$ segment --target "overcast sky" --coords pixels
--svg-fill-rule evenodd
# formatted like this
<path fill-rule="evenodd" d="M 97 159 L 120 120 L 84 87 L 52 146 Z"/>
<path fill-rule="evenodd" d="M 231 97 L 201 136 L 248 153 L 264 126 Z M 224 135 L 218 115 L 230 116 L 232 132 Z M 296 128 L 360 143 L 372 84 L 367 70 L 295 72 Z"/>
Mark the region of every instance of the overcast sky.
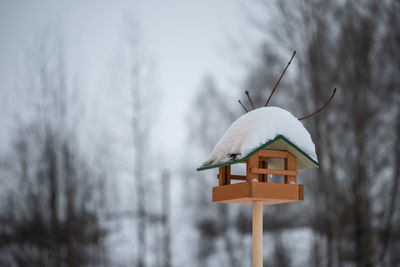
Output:
<path fill-rule="evenodd" d="M 96 88 L 109 82 L 107 75 L 112 66 L 112 62 L 122 45 L 124 19 L 129 15 L 139 24 L 147 52 L 156 63 L 156 82 L 163 98 L 158 117 L 158 125 L 164 134 L 158 141 L 162 147 L 168 151 L 181 145 L 186 133 L 184 125 L 192 98 L 200 83 L 202 77 L 207 73 L 213 74 L 227 91 L 227 95 L 232 97 L 231 102 L 235 105 L 237 88 L 229 89 L 232 82 L 239 81 L 240 69 L 229 59 L 232 55 L 228 48 L 228 35 L 242 34 L 240 27 L 243 23 L 243 15 L 236 1 L 226 0 L 187 1 L 183 0 L 161 1 L 129 1 L 125 0 L 111 1 L 100 0 L 76 1 L 57 1 L 51 0 L 29 1 L 12 1 L 0 0 L 0 87 L 2 91 L 2 111 L 13 105 L 5 95 L 17 86 L 24 69 L 23 63 L 35 38 L 47 25 L 56 24 L 61 29 L 66 45 L 68 64 L 77 73 L 85 88 Z"/>

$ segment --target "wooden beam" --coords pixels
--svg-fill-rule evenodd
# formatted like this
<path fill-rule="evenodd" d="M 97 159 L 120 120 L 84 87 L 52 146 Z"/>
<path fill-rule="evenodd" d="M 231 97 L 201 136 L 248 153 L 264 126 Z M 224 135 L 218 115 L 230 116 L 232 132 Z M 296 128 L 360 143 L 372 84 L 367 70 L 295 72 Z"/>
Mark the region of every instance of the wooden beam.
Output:
<path fill-rule="evenodd" d="M 286 170 L 270 169 L 252 168 L 251 168 L 250 172 L 253 174 L 267 174 L 280 175 L 284 175 L 297 176 L 299 172 L 291 170 Z"/>
<path fill-rule="evenodd" d="M 285 169 L 289 171 L 296 171 L 297 166 L 296 157 L 289 153 L 289 155 L 287 159 L 285 159 Z M 286 176 L 285 174 L 284 183 L 287 184 L 292 183 L 296 184 L 297 180 L 297 174 L 295 175 L 287 174 Z"/>
<path fill-rule="evenodd" d="M 268 169 L 268 162 L 263 160 L 262 161 L 260 157 L 259 166 L 259 168 L 266 169 Z M 259 177 L 259 181 L 262 182 L 268 182 L 268 175 L 266 174 L 260 174 Z"/>
<path fill-rule="evenodd" d="M 225 181 L 225 185 L 227 185 L 231 184 L 231 166 L 229 165 L 227 166 L 225 166 L 226 173 L 225 176 L 226 174 Z"/>
<path fill-rule="evenodd" d="M 288 157 L 290 153 L 286 151 L 274 150 L 262 150 L 260 151 L 259 152 L 259 156 L 262 158 L 284 158 L 284 159 L 288 158 Z"/>
<path fill-rule="evenodd" d="M 246 176 L 240 175 L 231 175 L 231 179 L 234 180 L 246 180 Z"/>
<path fill-rule="evenodd" d="M 219 167 L 219 176 L 218 174 L 219 180 L 219 186 L 223 186 L 225 181 L 225 170 L 224 165 L 223 167 Z"/>
<path fill-rule="evenodd" d="M 222 186 L 231 184 L 231 173 L 230 175 L 231 170 L 230 165 L 226 166 L 223 166 L 219 168 L 219 174 L 217 176 L 219 180 L 219 186 Z"/>
<path fill-rule="evenodd" d="M 257 152 L 249 158 L 247 159 L 246 163 L 246 173 L 247 181 L 250 182 L 254 179 L 256 179 L 258 182 L 258 174 L 254 173 L 251 171 L 253 168 L 257 168 L 259 165 L 259 152 Z"/>
<path fill-rule="evenodd" d="M 269 183 L 262 183 L 260 182 L 256 183 L 240 182 L 242 183 L 237 183 L 220 187 L 220 186 L 213 187 L 212 194 L 212 202 L 229 203 L 233 203 L 252 204 L 254 200 L 262 200 L 267 205 L 297 201 L 303 200 L 303 185 L 297 184 Z"/>
<path fill-rule="evenodd" d="M 230 175 L 230 179 L 233 180 L 246 180 L 246 176 L 242 175 Z M 217 180 L 219 177 L 219 175 L 217 175 Z"/>
<path fill-rule="evenodd" d="M 301 184 L 299 184 L 299 200 L 304 200 L 304 186 Z"/>

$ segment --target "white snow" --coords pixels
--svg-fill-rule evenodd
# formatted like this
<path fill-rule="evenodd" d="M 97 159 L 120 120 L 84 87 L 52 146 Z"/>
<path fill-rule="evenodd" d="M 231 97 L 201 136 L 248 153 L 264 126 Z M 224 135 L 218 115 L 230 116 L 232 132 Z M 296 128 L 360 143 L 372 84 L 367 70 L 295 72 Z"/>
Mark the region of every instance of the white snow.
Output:
<path fill-rule="evenodd" d="M 212 153 L 202 166 L 226 162 L 232 160 L 226 155 L 231 154 L 238 154 L 235 159 L 240 159 L 244 157 L 249 153 L 260 146 L 273 139 L 280 134 L 293 143 L 306 153 L 317 162 L 317 157 L 315 151 L 315 146 L 309 133 L 300 121 L 288 111 L 278 107 L 264 107 L 256 109 L 245 114 L 238 118 L 228 129 L 214 148 Z"/>

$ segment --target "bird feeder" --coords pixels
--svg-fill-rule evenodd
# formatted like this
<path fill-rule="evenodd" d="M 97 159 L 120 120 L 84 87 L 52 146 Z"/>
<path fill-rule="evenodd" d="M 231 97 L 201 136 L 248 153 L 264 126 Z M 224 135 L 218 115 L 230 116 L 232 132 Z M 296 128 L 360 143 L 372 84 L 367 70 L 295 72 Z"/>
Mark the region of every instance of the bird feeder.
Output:
<path fill-rule="evenodd" d="M 217 176 L 219 181 L 219 185 L 212 188 L 212 201 L 222 203 L 230 203 L 251 204 L 255 201 L 260 201 L 265 205 L 270 205 L 301 201 L 304 199 L 304 188 L 302 184 L 297 184 L 298 169 L 311 168 L 319 166 L 318 162 L 297 146 L 282 135 L 279 135 L 256 148 L 240 159 L 236 159 L 221 163 L 205 165 L 199 168 L 198 171 L 214 168 L 218 168 L 219 172 Z M 231 173 L 231 164 L 245 164 L 246 175 L 238 175 Z M 283 176 L 282 183 L 270 182 L 268 175 L 279 175 Z M 234 181 L 240 181 L 235 183 Z"/>

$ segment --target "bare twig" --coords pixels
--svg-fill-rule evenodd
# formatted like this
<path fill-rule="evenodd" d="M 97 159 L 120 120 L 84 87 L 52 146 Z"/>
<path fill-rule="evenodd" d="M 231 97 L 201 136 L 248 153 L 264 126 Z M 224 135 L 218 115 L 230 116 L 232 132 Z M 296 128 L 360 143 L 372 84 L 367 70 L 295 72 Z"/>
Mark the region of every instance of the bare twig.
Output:
<path fill-rule="evenodd" d="M 268 106 L 269 103 L 271 98 L 280 82 L 285 73 L 296 53 L 296 51 L 294 51 L 292 56 L 282 73 L 280 77 L 276 83 L 267 101 L 265 105 L 264 105 L 265 107 Z"/>
<path fill-rule="evenodd" d="M 248 112 L 248 111 L 244 106 L 240 100 L 238 100 L 238 101 L 245 111 Z"/>
<path fill-rule="evenodd" d="M 246 94 L 248 98 L 250 103 L 253 110 L 255 109 L 255 107 L 252 100 L 248 91 L 246 89 L 245 94 Z"/>
<path fill-rule="evenodd" d="M 308 115 L 298 119 L 298 120 L 302 120 L 307 119 L 322 111 L 323 109 L 327 107 L 332 100 L 336 92 L 336 88 L 335 87 L 330 97 L 326 103 L 322 106 L 312 113 Z"/>

